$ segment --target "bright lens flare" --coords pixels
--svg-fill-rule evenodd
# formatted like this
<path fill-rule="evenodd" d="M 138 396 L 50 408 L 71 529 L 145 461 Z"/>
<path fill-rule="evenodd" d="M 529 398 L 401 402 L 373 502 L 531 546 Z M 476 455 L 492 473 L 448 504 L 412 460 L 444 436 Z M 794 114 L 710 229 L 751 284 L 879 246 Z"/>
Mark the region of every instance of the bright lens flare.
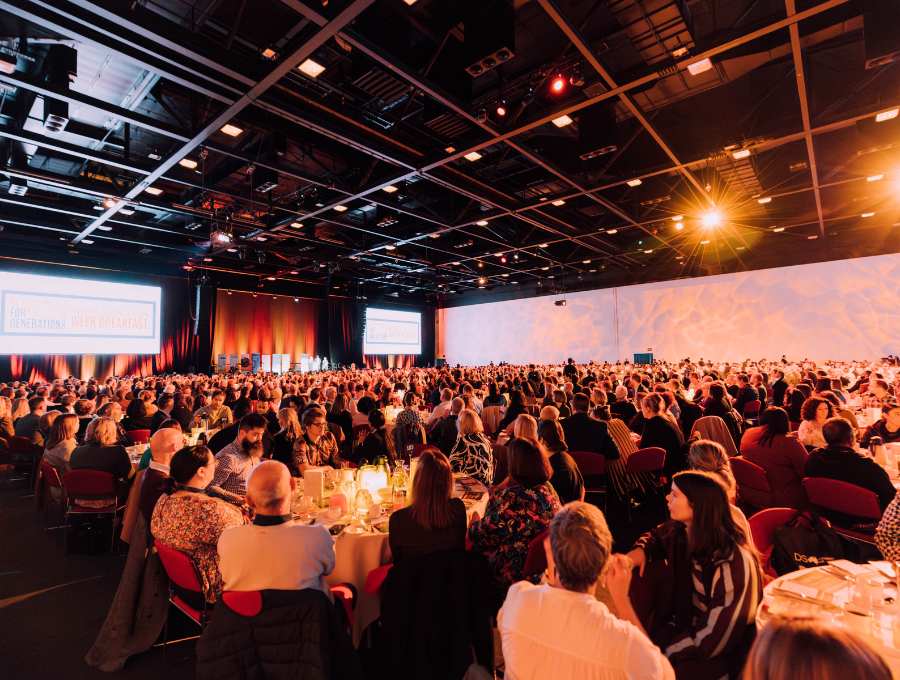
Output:
<path fill-rule="evenodd" d="M 713 227 L 718 225 L 721 221 L 721 214 L 716 210 L 711 210 L 703 215 L 701 218 L 701 222 L 704 226 L 709 227 Z"/>

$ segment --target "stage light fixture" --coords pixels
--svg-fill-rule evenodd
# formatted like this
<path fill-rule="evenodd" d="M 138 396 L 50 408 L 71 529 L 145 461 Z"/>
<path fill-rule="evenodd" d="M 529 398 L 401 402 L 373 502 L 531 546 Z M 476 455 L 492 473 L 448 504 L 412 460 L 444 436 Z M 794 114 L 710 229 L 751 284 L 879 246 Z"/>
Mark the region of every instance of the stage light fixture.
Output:
<path fill-rule="evenodd" d="M 464 158 L 472 162 L 479 160 L 483 156 L 479 153 L 475 151 L 465 154 Z"/>
<path fill-rule="evenodd" d="M 478 268 L 483 268 L 483 262 L 479 261 L 478 262 L 477 264 Z"/>
<path fill-rule="evenodd" d="M 704 240 L 699 243 L 706 245 L 704 244 L 708 244 L 711 242 L 708 240 Z"/>
<path fill-rule="evenodd" d="M 240 135 L 244 130 L 236 126 L 230 124 L 226 124 L 219 130 L 229 136 L 235 137 Z"/>
<path fill-rule="evenodd" d="M 184 158 L 179 161 L 179 165 L 189 169 L 195 169 L 198 165 L 196 161 L 190 159 Z"/>
<path fill-rule="evenodd" d="M 626 184 L 631 187 L 636 187 L 641 185 L 642 184 L 642 180 L 635 178 L 637 179 L 627 180 Z"/>
<path fill-rule="evenodd" d="M 751 156 L 751 151 L 748 149 L 743 149 L 733 153 L 733 158 L 737 160 L 745 158 Z"/>
<path fill-rule="evenodd" d="M 713 68 L 710 58 L 706 58 L 699 61 L 688 65 L 688 70 L 691 75 L 698 75 Z"/>
<path fill-rule="evenodd" d="M 808 240 L 814 240 L 818 238 L 818 235 L 814 235 L 810 236 L 807 236 Z"/>
<path fill-rule="evenodd" d="M 478 123 L 483 123 L 487 121 L 488 114 L 486 109 L 478 109 L 476 116 Z"/>
<path fill-rule="evenodd" d="M 231 242 L 232 238 L 230 234 L 226 232 L 220 230 L 216 230 L 210 234 L 210 241 L 212 242 L 226 244 Z"/>
<path fill-rule="evenodd" d="M 505 253 L 499 252 L 494 255 L 497 257 L 503 257 Z"/>
<path fill-rule="evenodd" d="M 484 278 L 479 278 L 478 283 L 482 285 L 483 285 L 486 283 L 486 279 Z"/>
<path fill-rule="evenodd" d="M 478 226 L 486 226 L 488 225 L 488 221 L 486 220 L 480 220 L 476 222 L 477 227 Z"/>
<path fill-rule="evenodd" d="M 232 295 L 233 293 L 231 289 L 228 289 L 227 293 L 228 295 Z"/>
<path fill-rule="evenodd" d="M 276 279 L 276 277 L 267 277 L 266 280 L 273 281 L 277 280 Z"/>
<path fill-rule="evenodd" d="M 252 294 L 255 299 L 257 297 L 257 293 L 255 292 Z"/>
<path fill-rule="evenodd" d="M 113 208 L 116 204 L 115 200 L 111 198 L 108 198 L 103 201 L 103 206 L 108 209 L 109 209 Z"/>
<path fill-rule="evenodd" d="M 581 262 L 584 264 L 590 264 L 591 260 L 585 260 Z"/>
<path fill-rule="evenodd" d="M 884 175 L 882 174 L 877 174 L 879 175 L 875 175 L 867 177 L 867 181 L 870 182 L 877 181 L 882 179 Z"/>
<path fill-rule="evenodd" d="M 303 227 L 304 226 L 303 223 L 297 222 L 292 222 L 290 226 L 294 228 L 299 229 Z"/>
<path fill-rule="evenodd" d="M 317 78 L 325 69 L 325 67 L 311 59 L 307 59 L 297 68 L 303 73 L 313 78 Z"/>
<path fill-rule="evenodd" d="M 239 259 L 244 260 L 246 259 L 247 255 L 247 250 L 243 248 L 242 248 L 238 251 Z"/>
<path fill-rule="evenodd" d="M 295 296 L 294 299 L 295 302 L 298 302 L 299 301 L 299 297 Z"/>
<path fill-rule="evenodd" d="M 446 153 L 451 154 L 455 152 L 456 151 L 455 147 L 449 146 L 444 149 L 444 150 Z"/>
<path fill-rule="evenodd" d="M 274 60 L 279 54 L 270 48 L 267 48 L 261 53 L 264 58 L 270 60 Z"/>
<path fill-rule="evenodd" d="M 514 255 L 514 259 L 517 260 L 519 259 L 519 257 L 518 253 L 515 253 Z"/>
<path fill-rule="evenodd" d="M 501 263 L 507 263 L 507 258 L 504 256 L 502 256 L 501 259 Z"/>
<path fill-rule="evenodd" d="M 683 215 L 678 215 L 671 217 L 672 220 L 678 222 L 683 220 Z"/>
<path fill-rule="evenodd" d="M 758 199 L 758 203 L 761 204 L 766 204 L 771 202 L 773 198 L 769 197 L 764 197 L 766 198 L 762 198 Z"/>
<path fill-rule="evenodd" d="M 387 250 L 395 250 L 396 247 L 393 245 L 386 245 L 385 248 Z"/>
<path fill-rule="evenodd" d="M 551 121 L 556 126 L 560 128 L 570 125 L 573 121 L 569 116 L 565 114 Z"/>
<path fill-rule="evenodd" d="M 677 224 L 676 222 L 675 228 L 678 230 L 682 230 L 684 225 L 680 222 L 678 222 Z"/>
<path fill-rule="evenodd" d="M 896 118 L 900 112 L 900 109 L 894 109 L 887 111 L 883 112 L 876 115 L 876 122 L 882 122 Z"/>
<path fill-rule="evenodd" d="M 718 225 L 721 220 L 721 216 L 718 211 L 712 210 L 702 215 L 701 220 L 702 224 L 707 227 L 712 227 Z"/>
<path fill-rule="evenodd" d="M 560 93 L 564 90 L 566 81 L 564 77 L 560 74 L 553 79 L 551 86 L 551 90 L 555 93 Z"/>
<path fill-rule="evenodd" d="M 652 249 L 648 249 L 643 251 L 645 254 L 649 254 L 653 252 L 653 250 Z"/>
<path fill-rule="evenodd" d="M 152 195 L 157 196 L 162 194 L 163 190 L 160 189 L 155 187 L 149 187 L 144 191 Z"/>
<path fill-rule="evenodd" d="M 534 98 L 533 94 L 533 90 L 530 86 L 525 92 L 521 101 L 522 107 L 527 106 L 533 103 Z"/>
<path fill-rule="evenodd" d="M 572 74 L 569 79 L 569 83 L 574 87 L 582 87 L 585 83 L 584 70 L 582 65 L 577 65 L 574 69 Z"/>
<path fill-rule="evenodd" d="M 264 251 L 258 251 L 257 258 L 259 263 L 261 264 L 265 263 L 266 255 Z"/>
<path fill-rule="evenodd" d="M 548 271 L 549 269 L 549 267 L 542 267 L 541 270 L 544 271 Z"/>
<path fill-rule="evenodd" d="M 460 266 L 461 264 L 461 262 L 457 261 L 453 262 L 452 261 L 452 265 L 456 266 Z"/>

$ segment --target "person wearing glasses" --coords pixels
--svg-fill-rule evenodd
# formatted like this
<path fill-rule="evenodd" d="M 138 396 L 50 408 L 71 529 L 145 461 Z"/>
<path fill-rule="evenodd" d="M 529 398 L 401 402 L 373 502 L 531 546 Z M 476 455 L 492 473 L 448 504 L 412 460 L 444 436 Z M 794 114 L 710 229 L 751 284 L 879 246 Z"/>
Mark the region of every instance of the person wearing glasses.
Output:
<path fill-rule="evenodd" d="M 292 476 L 303 476 L 306 470 L 314 467 L 329 466 L 336 469 L 340 469 L 342 460 L 336 439 L 329 429 L 324 408 L 316 406 L 311 406 L 301 415 L 301 424 L 304 429 L 303 435 L 294 442 L 292 458 L 293 465 Z"/>

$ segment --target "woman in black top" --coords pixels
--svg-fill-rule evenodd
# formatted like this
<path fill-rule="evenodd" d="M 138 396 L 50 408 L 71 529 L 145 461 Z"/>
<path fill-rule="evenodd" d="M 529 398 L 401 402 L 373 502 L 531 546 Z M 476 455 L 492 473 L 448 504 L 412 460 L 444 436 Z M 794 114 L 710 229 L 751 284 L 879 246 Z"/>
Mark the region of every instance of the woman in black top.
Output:
<path fill-rule="evenodd" d="M 496 383 L 492 381 L 488 385 L 489 395 L 483 400 L 483 406 L 486 408 L 490 406 L 507 406 L 507 400 L 505 396 L 500 393 Z"/>
<path fill-rule="evenodd" d="M 386 430 L 386 421 L 383 411 L 373 408 L 368 415 L 369 424 L 373 431 L 367 435 L 354 462 L 364 459 L 370 462 L 382 456 L 387 457 L 390 465 L 394 466 L 397 460 L 394 439 Z"/>
<path fill-rule="evenodd" d="M 504 417 L 500 422 L 498 426 L 500 430 L 506 429 L 511 423 L 515 421 L 517 417 L 523 413 L 527 413 L 524 394 L 519 390 L 510 393 L 510 404 Z"/>
<path fill-rule="evenodd" d="M 420 454 L 415 477 L 415 495 L 409 507 L 395 511 L 390 518 L 389 533 L 389 544 L 395 565 L 405 559 L 443 550 L 465 550 L 465 539 L 467 528 L 466 508 L 461 499 L 451 498 L 452 486 L 452 475 L 450 463 L 446 456 L 434 447 L 429 447 Z"/>
<path fill-rule="evenodd" d="M 277 419 L 281 429 L 274 436 L 274 443 L 272 459 L 283 463 L 290 469 L 293 463 L 293 450 L 294 442 L 302 437 L 302 432 L 296 412 L 292 409 L 288 408 L 283 408 L 277 414 Z"/>
<path fill-rule="evenodd" d="M 122 426 L 126 432 L 137 430 L 151 430 L 151 416 L 147 415 L 145 403 L 140 399 L 134 399 L 128 405 L 125 416 L 121 423 Z"/>
<path fill-rule="evenodd" d="M 180 392 L 173 393 L 174 405 L 168 417 L 178 421 L 182 428 L 182 432 L 190 432 L 190 425 L 193 418 L 193 411 L 187 405 L 184 399 L 184 395 Z"/>
<path fill-rule="evenodd" d="M 685 441 L 682 433 L 675 420 L 665 409 L 663 396 L 658 393 L 652 393 L 644 397 L 641 408 L 644 419 L 643 431 L 640 445 L 642 449 L 653 447 L 663 448 L 666 452 L 664 470 L 666 476 L 670 478 L 676 472 L 686 469 L 687 465 L 686 456 L 683 448 Z"/>
<path fill-rule="evenodd" d="M 718 383 L 712 383 L 709 388 L 709 399 L 704 407 L 703 416 L 717 416 L 724 419 L 728 413 L 732 412 L 732 405 L 726 395 L 725 387 Z"/>
<path fill-rule="evenodd" d="M 335 397 L 331 410 L 326 414 L 326 422 L 337 424 L 341 429 L 343 433 L 345 446 L 349 447 L 352 437 L 352 428 L 353 430 L 352 416 L 348 409 L 349 400 L 346 394 L 342 393 Z"/>
<path fill-rule="evenodd" d="M 798 384 L 793 387 L 789 393 L 787 411 L 791 422 L 797 423 L 801 423 L 803 419 L 802 414 L 802 406 L 805 401 L 812 396 L 812 392 L 808 385 L 802 384 Z"/>
<path fill-rule="evenodd" d="M 69 466 L 71 470 L 87 469 L 112 473 L 117 495 L 121 499 L 126 498 L 134 475 L 134 470 L 125 447 L 116 444 L 117 430 L 113 419 L 100 417 L 92 420 L 85 435 L 85 444 L 74 449 L 70 455 Z"/>
<path fill-rule="evenodd" d="M 584 500 L 584 483 L 583 478 L 574 460 L 569 454 L 562 428 L 558 421 L 544 420 L 538 426 L 538 436 L 540 444 L 546 448 L 553 472 L 550 482 L 563 504 L 576 500 Z"/>

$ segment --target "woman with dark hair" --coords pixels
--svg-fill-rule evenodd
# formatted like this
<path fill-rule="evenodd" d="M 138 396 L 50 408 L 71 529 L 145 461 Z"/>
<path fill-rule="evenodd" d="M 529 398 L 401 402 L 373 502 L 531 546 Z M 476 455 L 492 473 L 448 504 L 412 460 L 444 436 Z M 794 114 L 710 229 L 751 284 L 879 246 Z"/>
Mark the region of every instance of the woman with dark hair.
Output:
<path fill-rule="evenodd" d="M 650 636 L 674 665 L 682 662 L 703 660 L 731 652 L 754 625 L 755 614 L 762 597 L 762 575 L 750 538 L 734 520 L 725 488 L 717 476 L 711 473 L 692 470 L 678 473 L 673 477 L 671 493 L 667 496 L 670 519 L 641 537 L 629 555 L 642 574 L 647 562 L 666 560 L 665 576 L 657 598 L 657 607 Z"/>
<path fill-rule="evenodd" d="M 713 382 L 709 387 L 709 398 L 703 408 L 703 416 L 717 416 L 724 419 L 732 412 L 732 405 L 727 395 L 725 387 L 720 383 Z"/>
<path fill-rule="evenodd" d="M 371 462 L 382 456 L 386 457 L 392 467 L 397 464 L 397 455 L 394 440 L 386 428 L 386 419 L 383 411 L 374 408 L 368 412 L 368 422 L 373 431 L 366 436 L 360 449 L 359 456 L 355 462 L 364 459 Z"/>
<path fill-rule="evenodd" d="M 343 433 L 345 446 L 349 448 L 352 441 L 353 418 L 349 411 L 349 399 L 345 393 L 340 393 L 335 398 L 331 409 L 326 416 L 327 422 L 338 425 Z"/>
<path fill-rule="evenodd" d="M 122 428 L 127 432 L 138 430 L 150 430 L 151 417 L 146 414 L 146 406 L 143 400 L 139 399 L 133 399 L 128 405 L 126 410 L 125 417 L 121 422 Z"/>
<path fill-rule="evenodd" d="M 845 405 L 832 390 L 826 390 L 818 393 L 816 396 L 827 400 L 831 403 L 834 415 L 845 419 L 850 422 L 856 432 L 859 433 L 859 425 L 855 415 L 851 410 L 847 409 Z"/>
<path fill-rule="evenodd" d="M 177 420 L 181 426 L 183 432 L 190 432 L 190 424 L 193 417 L 193 411 L 190 405 L 186 404 L 185 397 L 180 391 L 173 392 L 173 407 L 169 414 L 169 418 Z"/>
<path fill-rule="evenodd" d="M 485 512 L 485 517 L 472 523 L 467 534 L 473 545 L 473 550 L 486 555 L 492 572 L 492 583 L 495 594 L 502 600 L 511 584 L 521 580 L 530 542 L 547 528 L 552 517 L 561 506 L 558 496 L 548 483 L 554 472 L 546 453 L 537 441 L 518 438 L 510 443 L 508 451 L 509 483 L 507 487 L 493 489 Z M 532 582 L 537 583 L 540 575 L 531 577 Z"/>
<path fill-rule="evenodd" d="M 490 381 L 488 384 L 488 395 L 483 402 L 483 406 L 486 408 L 490 406 L 497 406 L 506 407 L 508 402 L 505 395 L 500 394 L 496 381 Z"/>
<path fill-rule="evenodd" d="M 274 443 L 272 459 L 280 462 L 284 464 L 290 469 L 292 464 L 292 455 L 294 443 L 302 436 L 302 430 L 296 413 L 293 409 L 287 408 L 278 410 L 277 417 L 280 429 L 274 436 Z"/>
<path fill-rule="evenodd" d="M 170 463 L 170 477 L 165 480 L 166 494 L 160 497 L 154 508 L 150 526 L 152 535 L 164 545 L 188 553 L 200 578 L 203 593 L 208 603 L 213 603 L 222 591 L 223 583 L 218 570 L 217 544 L 220 535 L 227 528 L 247 523 L 247 518 L 234 506 L 222 500 L 206 495 L 205 490 L 214 478 L 216 460 L 210 450 L 204 446 L 193 446 L 180 449 L 173 456 Z M 175 591 L 187 601 L 191 594 L 182 592 Z"/>
<path fill-rule="evenodd" d="M 442 550 L 464 550 L 467 526 L 466 509 L 461 499 L 451 497 L 453 485 L 450 463 L 446 456 L 434 447 L 429 447 L 420 454 L 415 476 L 413 500 L 408 507 L 395 511 L 390 518 L 389 544 L 395 565 L 404 558 L 414 557 Z"/>
<path fill-rule="evenodd" d="M 821 397 L 810 397 L 803 404 L 801 411 L 802 421 L 796 436 L 805 447 L 815 448 L 826 447 L 827 443 L 822 434 L 822 428 L 825 422 L 834 415 L 834 408 L 830 401 Z"/>
<path fill-rule="evenodd" d="M 505 414 L 498 426 L 501 431 L 508 428 L 516 419 L 520 415 L 527 412 L 527 408 L 524 394 L 520 391 L 512 391 L 509 395 L 509 405 Z"/>
<path fill-rule="evenodd" d="M 562 428 L 558 421 L 548 420 L 540 423 L 537 429 L 538 439 L 547 452 L 553 472 L 550 482 L 563 504 L 576 500 L 584 500 L 584 483 L 583 478 L 574 460 L 569 454 Z"/>
<path fill-rule="evenodd" d="M 809 386 L 801 383 L 793 386 L 787 397 L 787 411 L 791 422 L 799 424 L 803 420 L 802 411 L 803 403 L 812 396 L 812 392 Z"/>
<path fill-rule="evenodd" d="M 802 480 L 805 476 L 804 469 L 808 455 L 806 449 L 790 431 L 790 424 L 787 412 L 780 407 L 772 407 L 763 412 L 759 427 L 749 429 L 744 433 L 740 448 L 741 457 L 761 467 L 766 471 L 769 482 L 774 494 L 776 507 L 803 509 L 809 505 L 807 494 L 802 484 Z"/>
<path fill-rule="evenodd" d="M 71 454 L 77 447 L 76 435 L 79 428 L 79 418 L 74 414 L 65 413 L 56 418 L 51 427 L 49 435 L 45 440 L 43 459 L 55 468 L 59 474 L 61 480 L 64 473 L 70 470 L 69 461 Z"/>
<path fill-rule="evenodd" d="M 684 437 L 674 418 L 666 411 L 663 396 L 658 393 L 652 393 L 644 396 L 641 407 L 644 421 L 640 445 L 642 449 L 653 447 L 663 448 L 666 452 L 665 465 L 664 470 L 667 477 L 686 467 L 685 455 L 682 449 L 685 442 Z"/>
<path fill-rule="evenodd" d="M 831 391 L 831 380 L 826 377 L 818 377 L 815 383 L 815 387 L 814 394 L 820 397 L 822 392 Z"/>

